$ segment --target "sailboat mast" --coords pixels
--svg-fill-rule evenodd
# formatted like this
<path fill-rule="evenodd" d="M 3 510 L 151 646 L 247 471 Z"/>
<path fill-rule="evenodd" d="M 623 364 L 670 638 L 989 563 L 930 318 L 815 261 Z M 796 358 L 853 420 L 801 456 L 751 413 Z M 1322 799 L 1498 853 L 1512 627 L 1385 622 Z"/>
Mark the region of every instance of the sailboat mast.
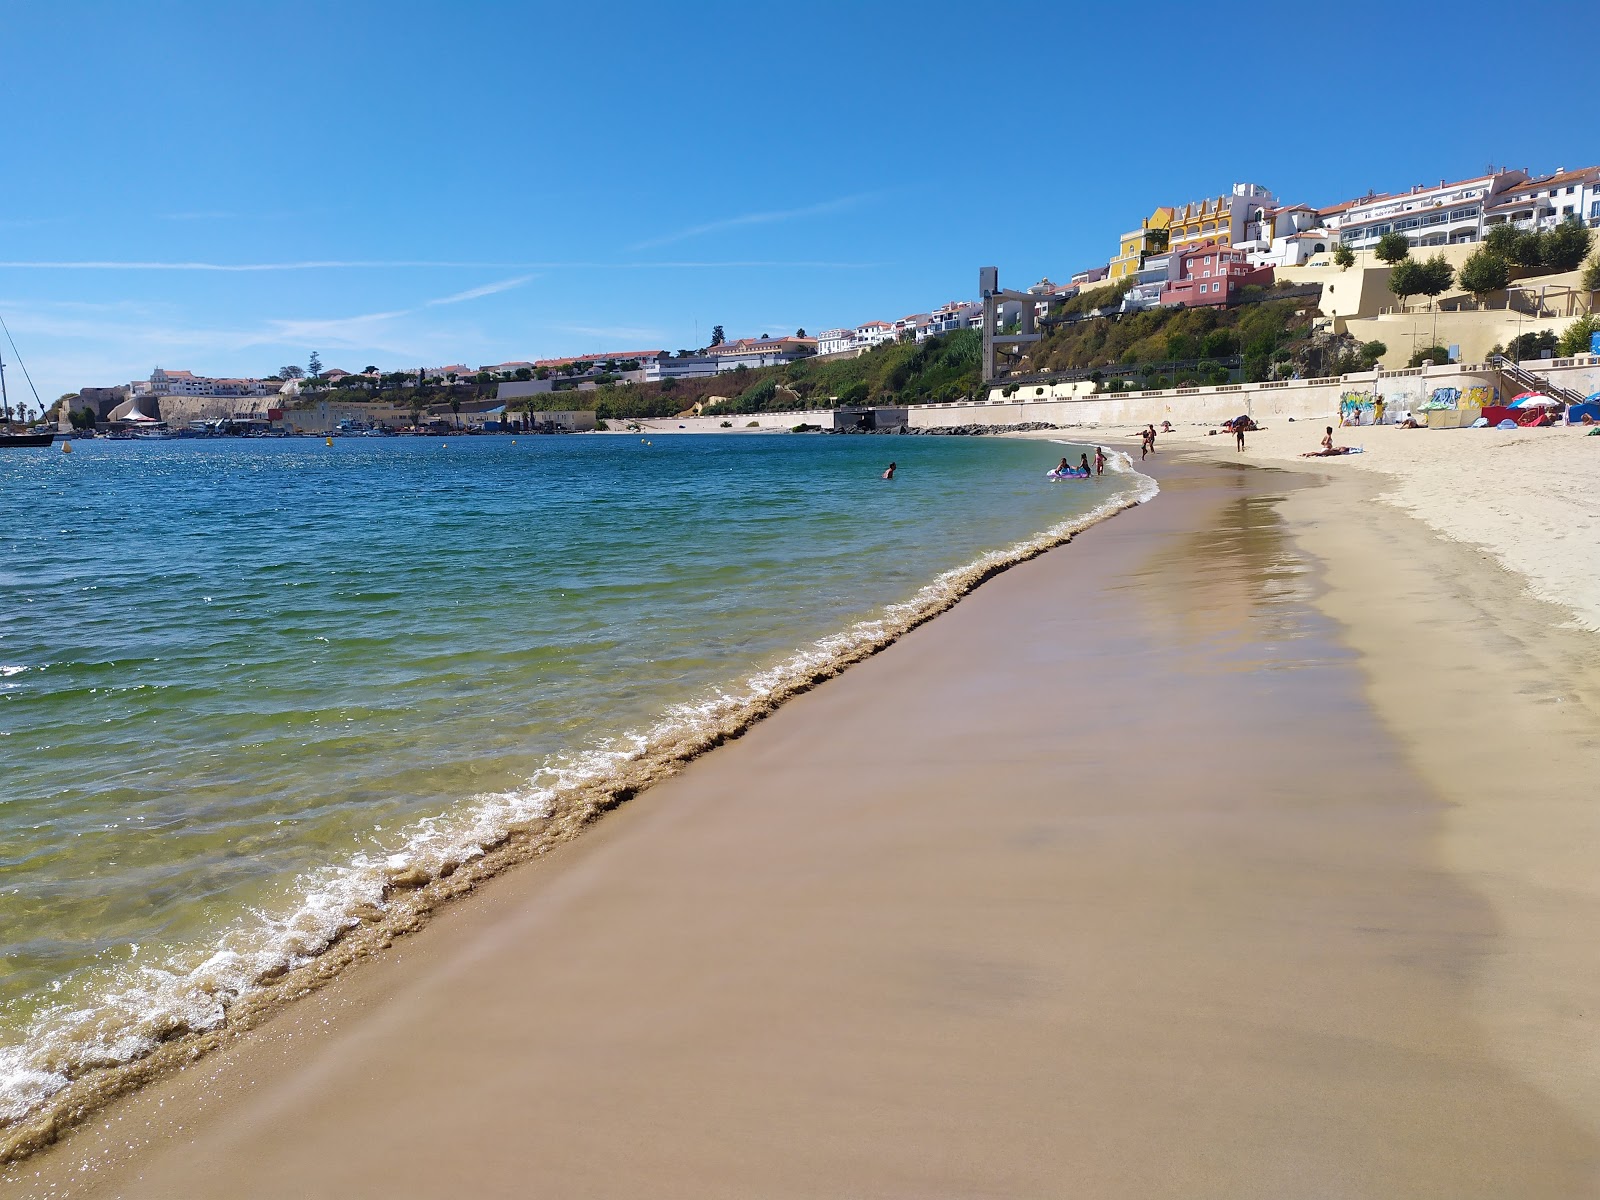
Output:
<path fill-rule="evenodd" d="M 5 386 L 3 355 L 0 355 L 0 420 L 9 423 L 10 419 L 9 401 Z"/>

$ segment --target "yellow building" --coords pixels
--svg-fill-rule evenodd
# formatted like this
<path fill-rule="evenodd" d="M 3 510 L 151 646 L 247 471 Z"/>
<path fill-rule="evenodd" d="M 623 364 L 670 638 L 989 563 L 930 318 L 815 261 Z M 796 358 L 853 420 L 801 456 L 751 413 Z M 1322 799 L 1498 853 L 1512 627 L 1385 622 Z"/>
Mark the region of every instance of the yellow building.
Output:
<path fill-rule="evenodd" d="M 1110 260 L 1108 280 L 1112 282 L 1137 273 L 1147 255 L 1166 250 L 1169 227 L 1174 215 L 1174 208 L 1160 207 L 1137 229 L 1121 236 L 1119 254 Z"/>
<path fill-rule="evenodd" d="M 1170 224 L 1170 247 L 1175 250 L 1207 241 L 1214 241 L 1224 248 L 1247 238 L 1247 227 L 1261 209 L 1275 207 L 1276 201 L 1271 191 L 1262 185 L 1250 183 L 1236 183 L 1230 193 L 1185 205 L 1176 210 Z"/>

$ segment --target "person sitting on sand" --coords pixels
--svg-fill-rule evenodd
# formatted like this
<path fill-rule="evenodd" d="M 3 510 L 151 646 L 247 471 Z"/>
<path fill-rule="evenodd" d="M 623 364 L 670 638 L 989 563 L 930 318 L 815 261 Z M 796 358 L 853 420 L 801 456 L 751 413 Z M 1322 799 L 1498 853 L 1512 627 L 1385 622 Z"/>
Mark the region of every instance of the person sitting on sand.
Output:
<path fill-rule="evenodd" d="M 1333 427 L 1326 427 L 1325 435 L 1320 444 L 1321 449 L 1311 452 L 1303 452 L 1302 457 L 1315 457 L 1338 456 L 1349 454 L 1353 452 L 1351 447 L 1336 447 L 1333 443 Z"/>
<path fill-rule="evenodd" d="M 1173 427 L 1170 420 L 1163 420 L 1161 428 L 1161 432 L 1171 432 Z"/>
<path fill-rule="evenodd" d="M 1412 416 L 1408 416 L 1404 421 L 1399 424 L 1398 428 L 1407 429 L 1423 429 L 1428 427 L 1424 424 L 1420 423 Z"/>
<path fill-rule="evenodd" d="M 1103 475 L 1106 458 L 1103 447 L 1097 446 L 1095 461 L 1095 471 L 1096 475 Z"/>
<path fill-rule="evenodd" d="M 892 480 L 894 476 L 896 468 L 896 462 L 892 461 L 880 477 L 885 480 Z"/>

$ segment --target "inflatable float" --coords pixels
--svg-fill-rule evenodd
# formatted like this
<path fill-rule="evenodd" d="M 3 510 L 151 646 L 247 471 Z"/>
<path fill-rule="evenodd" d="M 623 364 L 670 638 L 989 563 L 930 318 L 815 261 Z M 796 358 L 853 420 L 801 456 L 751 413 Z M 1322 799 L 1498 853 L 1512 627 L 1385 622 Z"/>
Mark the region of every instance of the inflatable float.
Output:
<path fill-rule="evenodd" d="M 1053 469 L 1046 474 L 1047 478 L 1055 481 L 1077 479 L 1085 479 L 1090 477 L 1090 472 L 1077 469 L 1070 469 L 1063 471 Z"/>

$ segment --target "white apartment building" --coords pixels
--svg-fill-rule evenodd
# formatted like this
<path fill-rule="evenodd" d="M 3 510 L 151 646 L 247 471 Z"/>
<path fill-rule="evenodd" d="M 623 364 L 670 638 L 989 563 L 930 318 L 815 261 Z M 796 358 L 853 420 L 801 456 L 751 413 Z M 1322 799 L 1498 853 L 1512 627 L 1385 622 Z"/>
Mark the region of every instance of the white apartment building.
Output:
<path fill-rule="evenodd" d="M 917 329 L 916 336 L 918 341 L 958 330 L 981 327 L 982 317 L 982 304 L 956 301 L 939 306 L 930 314 L 927 323 Z"/>
<path fill-rule="evenodd" d="M 893 339 L 899 341 L 922 340 L 926 335 L 918 332 L 927 327 L 931 321 L 931 313 L 918 313 L 905 316 L 893 323 Z"/>
<path fill-rule="evenodd" d="M 845 352 L 854 349 L 856 345 L 856 331 L 849 328 L 835 328 L 823 331 L 818 336 L 818 355 L 826 355 Z"/>
<path fill-rule="evenodd" d="M 887 322 L 873 320 L 857 326 L 855 330 L 855 342 L 856 346 L 874 347 L 894 339 L 894 326 Z"/>
<path fill-rule="evenodd" d="M 1554 173 L 1505 190 L 1490 204 L 1485 219 L 1486 227 L 1510 221 L 1522 228 L 1547 230 L 1565 220 L 1576 219 L 1591 228 L 1600 228 L 1600 165 L 1569 171 L 1561 167 Z"/>
<path fill-rule="evenodd" d="M 644 360 L 643 377 L 645 382 L 657 382 L 667 379 L 698 378 L 714 376 L 719 370 L 719 359 L 709 355 L 691 355 L 676 357 L 664 351 Z"/>
<path fill-rule="evenodd" d="M 1330 251 L 1336 240 L 1324 223 L 1324 218 L 1318 210 L 1305 205 L 1262 207 L 1247 224 L 1245 240 L 1234 243 L 1235 247 L 1246 251 L 1248 262 L 1254 266 L 1300 266 L 1315 256 Z"/>
<path fill-rule="evenodd" d="M 129 387 L 133 394 L 184 396 L 258 396 L 276 394 L 285 386 L 281 380 L 266 380 L 250 378 L 213 378 L 196 376 L 191 371 L 179 370 L 167 371 L 157 365 L 148 381 L 133 381 Z"/>
<path fill-rule="evenodd" d="M 1419 184 L 1403 194 L 1368 198 L 1324 212 L 1330 232 L 1336 234 L 1338 242 L 1356 249 L 1371 249 L 1383 235 L 1392 232 L 1404 233 L 1413 246 L 1422 247 L 1475 242 L 1481 240 L 1486 212 L 1496 204 L 1500 196 L 1527 181 L 1526 171 L 1509 170 L 1465 180 L 1428 187 Z"/>

